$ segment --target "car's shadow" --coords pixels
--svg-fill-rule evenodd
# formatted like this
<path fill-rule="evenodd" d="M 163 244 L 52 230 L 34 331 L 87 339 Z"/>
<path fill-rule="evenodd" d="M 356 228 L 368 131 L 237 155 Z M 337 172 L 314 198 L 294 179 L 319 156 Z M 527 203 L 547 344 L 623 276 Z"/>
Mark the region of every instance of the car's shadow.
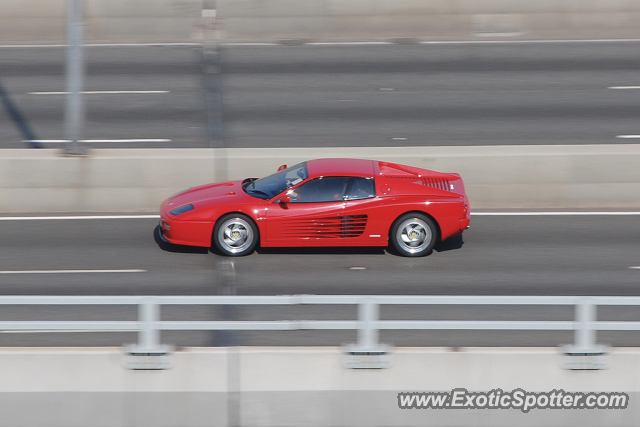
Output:
<path fill-rule="evenodd" d="M 445 251 L 461 249 L 464 244 L 463 238 L 463 235 L 453 236 L 443 241 L 438 243 L 434 247 L 435 252 L 443 252 Z"/>
<path fill-rule="evenodd" d="M 391 248 L 373 247 L 300 247 L 278 248 L 265 248 L 257 247 L 256 252 L 260 254 L 282 254 L 286 255 L 299 254 L 311 255 L 316 254 L 320 255 L 327 254 L 350 255 L 383 255 L 388 252 L 392 254 L 396 254 Z M 160 233 L 160 227 L 158 224 L 153 232 L 155 242 L 163 251 L 177 253 L 184 253 L 205 254 L 210 251 L 216 254 L 216 251 L 210 248 L 180 245 L 170 243 L 163 240 Z M 464 243 L 462 235 L 458 235 L 438 243 L 434 247 L 433 251 L 440 252 L 461 249 Z"/>
<path fill-rule="evenodd" d="M 385 255 L 385 248 L 377 247 L 291 247 L 289 248 L 257 248 L 256 252 L 260 254 L 285 254 L 290 255 L 305 254 L 321 254 L 358 255 Z"/>
<path fill-rule="evenodd" d="M 170 243 L 163 240 L 160 233 L 160 227 L 159 225 L 155 227 L 153 233 L 154 239 L 159 248 L 166 252 L 181 253 L 189 253 L 206 254 L 209 252 L 209 248 L 200 247 L 192 246 L 179 245 Z"/>
<path fill-rule="evenodd" d="M 309 248 L 294 247 L 292 248 L 257 248 L 256 251 L 260 254 L 345 254 L 368 255 L 383 255 L 388 252 L 392 254 L 397 255 L 392 248 L 374 247 L 337 247 Z M 464 243 L 462 235 L 458 235 L 438 243 L 434 247 L 433 251 L 440 252 L 461 249 Z"/>

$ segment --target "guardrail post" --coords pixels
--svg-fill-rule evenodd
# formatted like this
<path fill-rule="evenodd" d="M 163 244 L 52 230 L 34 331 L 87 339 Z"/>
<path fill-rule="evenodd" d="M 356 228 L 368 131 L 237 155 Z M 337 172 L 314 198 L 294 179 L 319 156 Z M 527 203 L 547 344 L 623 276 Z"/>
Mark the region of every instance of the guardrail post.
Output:
<path fill-rule="evenodd" d="M 596 330 L 592 328 L 592 323 L 596 321 L 596 306 L 588 300 L 582 300 L 575 306 L 575 320 L 577 324 L 577 327 L 575 331 L 575 346 L 577 349 L 592 350 L 596 347 Z"/>
<path fill-rule="evenodd" d="M 379 304 L 371 298 L 368 298 L 358 304 L 358 317 L 357 344 L 344 346 L 343 366 L 352 369 L 379 369 L 391 367 L 391 347 L 379 344 L 379 331 L 375 324 L 379 319 Z"/>
<path fill-rule="evenodd" d="M 160 310 L 159 305 L 151 300 L 146 300 L 139 305 L 139 321 L 141 322 L 142 326 L 138 334 L 138 344 L 141 349 L 157 349 L 160 344 L 160 332 L 156 327 L 155 323 L 160 320 Z"/>
<path fill-rule="evenodd" d="M 138 344 L 126 346 L 123 362 L 123 366 L 128 369 L 139 370 L 155 370 L 168 369 L 172 367 L 174 363 L 172 353 L 174 349 L 171 345 L 160 345 L 160 330 L 157 323 L 160 322 L 160 304 L 152 298 L 145 298 L 138 306 L 138 320 L 140 327 L 138 331 Z"/>
<path fill-rule="evenodd" d="M 357 345 L 364 349 L 368 348 L 372 349 L 377 347 L 379 344 L 379 331 L 374 327 L 374 323 L 379 319 L 379 305 L 371 300 L 367 300 L 358 305 L 358 319 L 360 323 L 360 326 L 358 330 L 358 334 Z"/>
<path fill-rule="evenodd" d="M 574 345 L 563 346 L 560 364 L 564 369 L 579 370 L 595 370 L 606 369 L 610 366 L 609 347 L 596 344 L 596 331 L 594 323 L 596 322 L 596 310 L 597 306 L 590 300 L 585 298 L 576 303 L 575 308 L 575 318 Z"/>

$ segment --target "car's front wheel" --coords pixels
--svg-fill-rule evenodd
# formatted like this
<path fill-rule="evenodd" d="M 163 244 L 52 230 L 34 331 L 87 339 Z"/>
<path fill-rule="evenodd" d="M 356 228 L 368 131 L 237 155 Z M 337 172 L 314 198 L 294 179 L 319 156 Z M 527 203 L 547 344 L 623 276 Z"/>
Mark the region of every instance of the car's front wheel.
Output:
<path fill-rule="evenodd" d="M 222 217 L 216 223 L 213 234 L 213 241 L 215 248 L 224 255 L 231 256 L 243 256 L 252 253 L 258 242 L 258 230 L 252 219 L 242 214 L 230 214 Z"/>
<path fill-rule="evenodd" d="M 437 228 L 433 220 L 425 215 L 417 213 L 410 213 L 402 216 L 395 221 L 392 226 L 390 232 L 390 242 L 392 247 L 397 251 L 399 255 L 410 257 L 417 257 L 426 255 L 432 250 L 436 243 L 438 234 Z"/>

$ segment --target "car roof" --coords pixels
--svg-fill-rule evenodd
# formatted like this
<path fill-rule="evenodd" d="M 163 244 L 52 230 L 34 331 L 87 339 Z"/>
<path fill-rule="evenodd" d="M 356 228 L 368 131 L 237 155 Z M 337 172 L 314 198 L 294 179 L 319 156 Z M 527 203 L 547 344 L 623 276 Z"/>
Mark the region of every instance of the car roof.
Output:
<path fill-rule="evenodd" d="M 336 158 L 329 158 L 325 159 L 319 159 L 307 161 L 307 168 L 310 176 L 340 175 L 347 176 L 360 176 L 373 177 L 376 173 L 376 165 L 377 161 L 358 159 Z"/>

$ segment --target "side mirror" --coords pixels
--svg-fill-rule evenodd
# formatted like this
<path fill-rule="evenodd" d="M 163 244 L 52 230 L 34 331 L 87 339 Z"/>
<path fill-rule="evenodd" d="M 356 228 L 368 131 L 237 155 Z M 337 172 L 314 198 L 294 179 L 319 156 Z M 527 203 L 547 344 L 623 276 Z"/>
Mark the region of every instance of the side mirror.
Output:
<path fill-rule="evenodd" d="M 282 203 L 286 204 L 291 202 L 291 196 L 287 194 L 284 195 L 280 197 L 280 203 Z"/>
<path fill-rule="evenodd" d="M 281 171 L 287 169 L 287 165 L 285 164 L 283 165 L 281 165 L 278 169 L 277 171 Z"/>

